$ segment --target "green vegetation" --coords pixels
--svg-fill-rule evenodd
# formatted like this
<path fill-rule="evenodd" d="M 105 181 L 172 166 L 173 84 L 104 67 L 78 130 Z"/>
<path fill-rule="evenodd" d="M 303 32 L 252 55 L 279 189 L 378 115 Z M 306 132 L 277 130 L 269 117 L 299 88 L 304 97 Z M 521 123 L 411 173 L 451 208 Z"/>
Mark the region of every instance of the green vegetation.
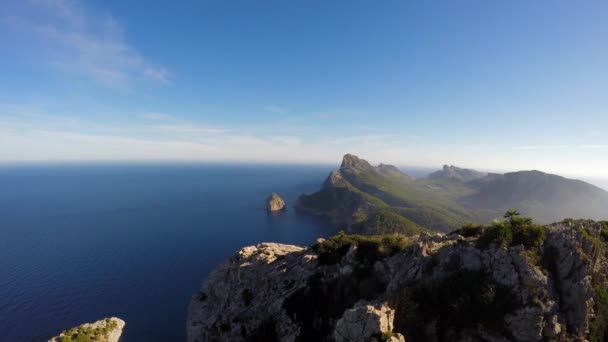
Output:
<path fill-rule="evenodd" d="M 477 242 L 477 246 L 481 248 L 486 248 L 493 244 L 503 247 L 515 245 L 522 245 L 527 248 L 538 248 L 546 238 L 546 229 L 542 226 L 533 223 L 532 219 L 518 216 L 521 215 L 515 210 L 508 210 L 504 216 L 506 220 L 501 222 L 495 222 L 491 225 L 486 227 L 479 225 L 468 225 L 452 232 L 463 236 L 467 238 L 472 237 L 478 237 Z"/>
<path fill-rule="evenodd" d="M 480 236 L 484 231 L 485 227 L 481 225 L 475 224 L 468 224 L 459 229 L 458 229 L 450 233 L 453 234 L 457 234 L 462 236 L 466 238 L 476 237 L 476 238 Z"/>
<path fill-rule="evenodd" d="M 590 342 L 602 342 L 608 340 L 608 289 L 598 286 L 595 289 L 595 307 L 594 307 L 596 316 L 590 325 Z"/>
<path fill-rule="evenodd" d="M 503 222 L 497 222 L 484 229 L 482 235 L 478 238 L 477 242 L 477 246 L 481 248 L 486 248 L 493 243 L 501 247 L 506 247 L 510 245 L 513 239 L 513 233 L 510 226 Z"/>
<path fill-rule="evenodd" d="M 369 236 L 359 235 L 350 235 L 340 232 L 339 234 L 328 239 L 313 246 L 313 250 L 319 255 L 319 263 L 326 265 L 337 264 L 352 246 L 357 246 L 356 258 L 361 264 L 372 265 L 378 260 L 394 255 L 401 251 L 411 244 L 411 240 L 404 236 L 399 234 Z"/>
<path fill-rule="evenodd" d="M 440 175 L 434 178 L 415 180 L 391 166 L 374 167 L 365 161 L 354 156 L 346 155 L 340 170 L 332 174 L 321 190 L 313 194 L 300 196 L 299 206 L 319 215 L 326 215 L 343 225 L 360 224 L 378 211 L 389 211 L 411 221 L 417 225 L 427 229 L 446 232 L 460 227 L 469 222 L 484 223 L 490 222 L 506 209 L 516 207 L 523 213 L 543 223 L 554 222 L 564 216 L 597 218 L 605 217 L 608 204 L 608 192 L 586 183 L 536 171 L 515 172 L 503 175 L 491 174 L 481 178 L 474 177 L 469 182 Z M 518 211 L 511 211 L 508 218 L 521 216 Z M 475 173 L 474 171 L 454 168 L 458 172 Z M 360 211 L 364 212 L 366 217 L 357 216 Z M 382 233 L 382 231 L 374 231 L 366 233 Z M 574 221 L 569 219 L 564 222 Z"/>
<path fill-rule="evenodd" d="M 413 227 L 414 224 L 421 227 L 441 231 L 447 231 L 474 220 L 474 215 L 467 209 L 455 200 L 461 197 L 471 195 L 474 191 L 461 182 L 448 179 L 430 179 L 414 180 L 391 166 L 372 167 L 369 163 L 352 156 L 345 156 L 345 162 L 340 170 L 331 174 L 320 191 L 309 195 L 303 195 L 299 198 L 298 207 L 319 215 L 329 216 L 340 224 L 360 224 L 377 212 L 391 212 L 410 221 L 407 226 Z M 365 234 L 384 233 L 384 231 L 376 230 Z M 361 217 L 361 208 L 365 208 L 364 213 L 367 217 Z"/>
<path fill-rule="evenodd" d="M 608 221 L 600 221 L 599 224 L 601 225 L 600 236 L 603 240 L 604 242 L 608 242 Z"/>
<path fill-rule="evenodd" d="M 396 311 L 395 318 L 395 331 L 404 334 L 407 340 L 417 341 L 440 340 L 448 341 L 453 340 L 458 340 L 459 333 L 463 331 L 475 331 L 478 325 L 482 325 L 487 330 L 508 336 L 502 322 L 505 315 L 522 306 L 516 300 L 508 288 L 496 283 L 488 276 L 482 272 L 466 271 L 458 271 L 442 280 L 430 280 L 420 281 L 405 287 L 391 296 L 388 301 Z M 427 329 L 428 325 L 433 325 L 436 329 Z M 433 336 L 434 331 L 438 334 Z"/>
<path fill-rule="evenodd" d="M 337 235 L 313 246 L 313 250 L 319 255 L 319 262 L 324 265 L 331 265 L 339 263 L 349 250 L 351 246 L 357 246 L 354 267 L 351 272 L 337 272 L 331 268 L 320 268 L 317 273 L 309 278 L 305 287 L 295 292 L 282 303 L 289 317 L 301 327 L 300 334 L 295 341 L 322 341 L 332 333 L 334 327 L 332 323 L 340 317 L 347 308 L 351 308 L 359 300 L 372 300 L 377 298 L 385 292 L 387 284 L 385 279 L 380 279 L 373 270 L 373 266 L 377 261 L 394 255 L 405 249 L 411 242 L 407 237 L 398 234 L 374 236 L 349 235 L 342 232 Z"/>
<path fill-rule="evenodd" d="M 386 331 L 388 332 L 379 333 L 370 337 L 370 342 L 384 342 L 388 340 L 392 337 L 396 335 L 396 334 L 391 331 Z"/>
<path fill-rule="evenodd" d="M 362 228 L 354 227 L 355 230 L 361 230 L 368 234 L 376 235 L 379 234 L 397 234 L 412 235 L 421 233 L 425 230 L 409 219 L 387 210 L 382 210 L 373 214 L 370 218 L 360 223 Z"/>
<path fill-rule="evenodd" d="M 109 332 L 117 328 L 117 322 L 108 318 L 105 318 L 105 327 L 91 328 L 84 324 L 80 326 L 72 328 L 66 331 L 63 331 L 60 340 L 62 342 L 86 342 L 101 341 L 106 338 Z"/>

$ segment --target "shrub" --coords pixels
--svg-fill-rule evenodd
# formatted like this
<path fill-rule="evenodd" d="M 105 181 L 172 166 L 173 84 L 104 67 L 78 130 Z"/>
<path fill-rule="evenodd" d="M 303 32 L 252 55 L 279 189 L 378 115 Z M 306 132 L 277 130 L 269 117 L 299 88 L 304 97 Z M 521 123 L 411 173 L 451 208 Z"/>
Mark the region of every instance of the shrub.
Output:
<path fill-rule="evenodd" d="M 339 234 L 313 246 L 313 250 L 319 255 L 319 263 L 329 265 L 338 263 L 345 254 L 347 253 L 351 246 L 358 246 L 356 257 L 358 261 L 371 266 L 376 261 L 396 254 L 401 251 L 411 243 L 408 238 L 400 234 L 382 235 L 367 236 L 359 235 L 350 235 L 340 232 Z"/>
<path fill-rule="evenodd" d="M 502 222 L 496 222 L 491 226 L 485 229 L 483 233 L 479 238 L 476 245 L 480 248 L 487 248 L 490 244 L 495 243 L 500 246 L 507 246 L 511 244 L 513 238 L 512 234 L 512 230 L 509 224 Z"/>
<path fill-rule="evenodd" d="M 600 230 L 600 236 L 604 241 L 608 242 L 608 221 L 600 221 L 599 223 L 601 227 Z"/>
<path fill-rule="evenodd" d="M 543 226 L 532 224 L 528 224 L 524 225 L 517 225 L 512 228 L 513 244 L 521 244 L 528 248 L 533 248 L 540 247 L 546 238 L 546 230 Z"/>
<path fill-rule="evenodd" d="M 426 280 L 408 286 L 393 294 L 389 301 L 396 311 L 395 318 L 395 332 L 399 332 L 405 335 L 407 340 L 417 341 L 438 340 L 457 340 L 460 331 L 475 331 L 480 324 L 490 331 L 506 334 L 502 324 L 505 314 L 512 312 L 521 305 L 511 293 L 509 288 L 496 283 L 483 272 L 475 271 L 459 271 L 442 280 Z M 434 324 L 437 335 L 433 336 L 426 328 L 430 324 Z"/>
<path fill-rule="evenodd" d="M 466 238 L 473 237 L 479 237 L 484 231 L 485 227 L 481 225 L 475 224 L 470 224 L 463 226 L 463 227 L 452 232 L 449 234 L 457 234 L 462 236 Z"/>
<path fill-rule="evenodd" d="M 527 248 L 536 248 L 540 247 L 546 238 L 546 229 L 542 226 L 534 224 L 531 218 L 516 216 L 519 214 L 515 211 L 508 211 L 505 215 L 508 220 L 501 222 L 496 222 L 491 226 L 483 230 L 477 242 L 478 247 L 483 248 L 487 248 L 490 244 L 495 243 L 500 246 L 507 247 L 513 245 L 523 245 Z"/>
<path fill-rule="evenodd" d="M 594 319 L 590 325 L 590 342 L 600 342 L 608 340 L 608 289 L 598 286 L 595 289 L 595 311 L 596 315 Z"/>

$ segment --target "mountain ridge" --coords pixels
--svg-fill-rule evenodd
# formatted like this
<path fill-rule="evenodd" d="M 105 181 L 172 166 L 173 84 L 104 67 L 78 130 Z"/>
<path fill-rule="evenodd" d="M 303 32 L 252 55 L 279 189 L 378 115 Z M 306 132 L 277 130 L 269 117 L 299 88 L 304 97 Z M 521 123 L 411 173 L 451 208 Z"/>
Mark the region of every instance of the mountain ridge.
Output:
<path fill-rule="evenodd" d="M 394 166 L 383 164 L 373 166 L 365 160 L 348 153 L 343 158 L 340 168 L 329 175 L 318 192 L 308 195 L 302 193 L 294 207 L 318 216 L 324 216 L 349 232 L 366 233 L 369 218 L 380 212 L 389 213 L 394 220 L 396 214 L 418 226 L 404 225 L 400 232 L 405 234 L 416 233 L 422 229 L 443 230 L 454 229 L 467 222 L 487 223 L 499 217 L 505 210 L 516 209 L 528 216 L 536 217 L 542 224 L 557 221 L 567 217 L 582 217 L 594 219 L 606 219 L 608 215 L 608 192 L 588 183 L 542 172 L 537 170 L 511 172 L 503 174 L 479 172 L 475 170 L 445 165 L 442 170 L 430 174 L 428 178 L 414 179 Z M 394 222 L 393 227 L 399 226 Z"/>

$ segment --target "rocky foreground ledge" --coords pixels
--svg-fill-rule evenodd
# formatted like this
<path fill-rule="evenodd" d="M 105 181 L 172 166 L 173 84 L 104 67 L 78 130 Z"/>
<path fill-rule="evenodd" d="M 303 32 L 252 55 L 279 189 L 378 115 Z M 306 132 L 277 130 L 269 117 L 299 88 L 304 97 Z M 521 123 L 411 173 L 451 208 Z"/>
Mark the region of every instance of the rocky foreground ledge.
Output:
<path fill-rule="evenodd" d="M 76 327 L 64 331 L 58 336 L 52 338 L 47 342 L 58 342 L 81 341 L 110 342 L 118 342 L 126 324 L 125 321 L 115 317 L 110 317 L 91 323 L 86 323 Z"/>
<path fill-rule="evenodd" d="M 394 235 L 367 237 L 342 234 L 327 240 L 321 240 L 311 248 L 271 243 L 264 243 L 244 248 L 211 274 L 189 305 L 187 325 L 188 341 L 416 341 L 603 341 L 608 330 L 607 251 L 608 224 L 589 221 L 569 221 L 543 227 L 516 220 L 514 224 L 502 223 L 488 227 L 470 226 L 451 234 L 423 235 L 412 238 Z"/>

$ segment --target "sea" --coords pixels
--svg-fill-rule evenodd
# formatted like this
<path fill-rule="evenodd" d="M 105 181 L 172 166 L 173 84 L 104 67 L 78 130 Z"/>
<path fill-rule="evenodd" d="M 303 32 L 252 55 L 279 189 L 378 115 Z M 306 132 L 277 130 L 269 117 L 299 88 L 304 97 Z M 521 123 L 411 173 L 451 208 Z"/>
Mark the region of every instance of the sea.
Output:
<path fill-rule="evenodd" d="M 242 247 L 266 241 L 310 245 L 319 237 L 326 237 L 336 233 L 336 227 L 324 220 L 297 212 L 291 207 L 299 195 L 316 191 L 332 169 L 339 165 L 279 165 L 167 163 L 91 163 L 87 164 L 29 164 L 0 166 L 0 341 L 44 341 L 68 328 L 114 315 L 127 321 L 121 342 L 158 341 L 185 341 L 187 309 L 190 299 L 211 271 Z M 265 211 L 265 200 L 271 192 L 278 192 L 287 201 L 287 210 L 274 214 Z M 422 177 L 432 170 L 411 168 L 403 170 L 416 177 Z"/>
<path fill-rule="evenodd" d="M 310 245 L 318 238 L 333 234 L 337 230 L 326 221 L 297 212 L 291 207 L 299 195 L 316 191 L 334 166 L 203 164 L 97 164 L 13 165 L 0 167 L 0 341 L 44 341 L 70 327 L 112 316 L 120 317 L 127 322 L 121 342 L 156 341 L 185 341 L 187 309 L 190 299 L 211 271 L 242 247 L 266 241 Z M 272 191 L 280 194 L 289 205 L 285 211 L 270 215 L 265 209 L 265 199 Z"/>

